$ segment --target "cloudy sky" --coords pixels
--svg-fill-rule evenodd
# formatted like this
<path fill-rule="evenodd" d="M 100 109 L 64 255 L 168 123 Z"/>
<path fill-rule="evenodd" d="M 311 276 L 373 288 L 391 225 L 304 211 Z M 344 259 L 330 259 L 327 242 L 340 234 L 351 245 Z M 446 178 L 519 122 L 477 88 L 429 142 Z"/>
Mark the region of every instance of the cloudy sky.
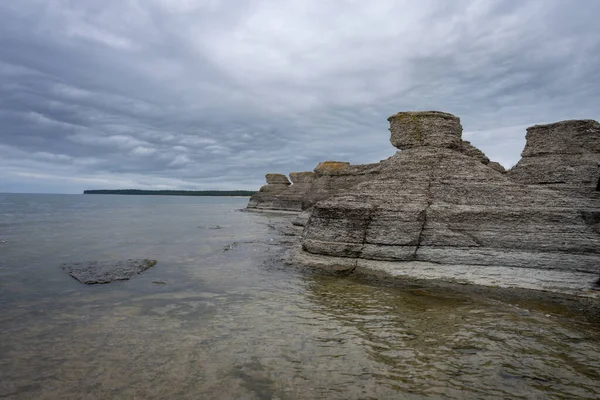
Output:
<path fill-rule="evenodd" d="M 237 1 L 197 0 L 8 0 L 0 2 L 0 192 L 41 192 L 76 193 L 87 188 L 198 189 L 256 189 L 264 182 L 264 173 L 312 170 L 319 161 L 330 159 L 362 164 L 393 156 L 386 117 L 400 110 L 441 110 L 460 116 L 464 129 L 463 137 L 480 147 L 491 158 L 509 167 L 519 160 L 527 125 L 579 118 L 600 119 L 600 0 L 480 0 L 371 0 Z"/>

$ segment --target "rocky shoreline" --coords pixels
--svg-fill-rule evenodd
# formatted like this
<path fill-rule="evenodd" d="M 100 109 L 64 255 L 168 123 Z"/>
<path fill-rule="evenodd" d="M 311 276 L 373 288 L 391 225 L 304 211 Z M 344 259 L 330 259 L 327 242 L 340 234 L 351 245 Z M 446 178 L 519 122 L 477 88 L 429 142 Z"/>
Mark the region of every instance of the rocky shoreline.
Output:
<path fill-rule="evenodd" d="M 401 151 L 377 164 L 357 165 L 341 162 L 323 162 L 312 172 L 290 173 L 291 183 L 284 174 L 267 174 L 267 183 L 249 202 L 248 209 L 294 211 L 300 214 L 293 222 L 301 233 L 299 243 L 287 250 L 286 263 L 309 266 L 330 273 L 369 276 L 385 280 L 424 280 L 462 286 L 482 286 L 516 290 L 531 290 L 598 301 L 600 294 L 597 290 L 600 273 L 600 193 L 596 190 L 600 180 L 600 123 L 590 120 L 565 121 L 527 128 L 527 141 L 522 160 L 508 172 L 490 160 L 481 151 L 462 139 L 462 127 L 458 118 L 450 114 L 438 112 L 401 112 L 389 118 L 392 144 Z"/>
<path fill-rule="evenodd" d="M 444 291 L 468 296 L 475 301 L 498 301 L 525 310 L 531 308 L 543 310 L 548 318 L 569 315 L 600 324 L 600 287 L 586 284 L 580 279 L 583 274 L 521 269 L 525 274 L 518 274 L 519 268 L 505 269 L 491 266 L 488 274 L 474 274 L 468 271 L 470 266 L 459 266 L 405 262 L 382 262 L 370 260 L 357 260 L 360 266 L 353 267 L 348 265 L 347 260 L 340 260 L 332 257 L 315 255 L 302 250 L 301 239 L 303 227 L 291 224 L 293 212 L 261 210 L 245 210 L 272 216 L 282 216 L 271 220 L 269 226 L 277 232 L 280 238 L 275 245 L 278 250 L 272 253 L 266 265 L 278 269 L 283 268 L 300 270 L 304 273 L 336 276 L 342 279 L 355 279 L 379 286 Z"/>

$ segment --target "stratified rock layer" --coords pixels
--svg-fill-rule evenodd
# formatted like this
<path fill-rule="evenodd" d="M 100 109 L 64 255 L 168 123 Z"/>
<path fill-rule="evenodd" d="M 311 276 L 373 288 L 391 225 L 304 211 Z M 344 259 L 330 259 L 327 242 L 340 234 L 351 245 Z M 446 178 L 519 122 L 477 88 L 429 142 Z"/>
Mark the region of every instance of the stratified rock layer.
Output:
<path fill-rule="evenodd" d="M 466 155 L 478 159 L 482 164 L 487 165 L 490 163 L 490 159 L 479 149 L 474 146 L 468 141 L 462 141 L 462 145 L 461 152 Z"/>
<path fill-rule="evenodd" d="M 327 199 L 334 195 L 343 193 L 357 184 L 372 179 L 379 174 L 382 166 L 388 160 L 383 160 L 379 163 L 359 165 L 352 165 L 348 162 L 334 161 L 326 161 L 319 163 L 313 172 L 294 172 L 290 173 L 291 186 L 285 174 L 266 174 L 267 185 L 261 187 L 259 192 L 252 196 L 247 207 L 248 209 L 261 210 L 303 211 L 313 206 L 316 202 Z M 504 173 L 504 169 L 500 164 L 491 162 L 485 154 L 469 142 L 461 139 L 462 128 L 458 118 L 450 114 L 432 111 L 428 112 L 404 112 L 396 114 L 390 118 L 392 137 L 391 141 L 397 148 L 430 147 L 445 147 L 452 148 L 487 165 L 494 170 Z"/>
<path fill-rule="evenodd" d="M 297 209 L 294 205 L 290 205 L 286 198 L 281 198 L 281 194 L 287 191 L 291 184 L 287 177 L 282 174 L 267 174 L 265 176 L 267 184 L 262 186 L 259 191 L 252 196 L 249 201 L 248 208 L 253 209 L 268 209 L 291 210 L 296 211 Z"/>
<path fill-rule="evenodd" d="M 600 269 L 600 236 L 595 230 L 600 219 L 600 204 L 598 200 L 567 196 L 563 193 L 542 187 L 528 186 L 513 182 L 505 175 L 483 164 L 480 159 L 462 153 L 459 119 L 448 114 L 429 112 L 425 113 L 400 113 L 390 118 L 393 144 L 403 149 L 379 167 L 378 174 L 341 195 L 337 195 L 316 204 L 305 228 L 302 241 L 303 249 L 311 253 L 338 257 L 396 261 L 420 261 L 446 264 L 481 265 L 495 265 L 549 269 L 567 269 L 598 273 Z M 416 130 L 413 115 L 418 124 L 421 140 L 414 140 Z M 398 119 L 398 115 L 409 116 Z"/>
<path fill-rule="evenodd" d="M 127 280 L 153 266 L 156 264 L 156 260 L 140 259 L 131 259 L 120 261 L 95 261 L 76 263 L 61 264 L 61 268 L 72 277 L 82 283 L 87 284 L 103 284 L 121 280 Z"/>
<path fill-rule="evenodd" d="M 459 150 L 462 148 L 462 128 L 459 118 L 451 114 L 435 111 L 426 111 L 424 112 L 400 112 L 389 117 L 391 137 L 389 138 L 392 145 L 400 149 L 406 149 L 417 147 L 429 146 L 451 148 Z"/>
<path fill-rule="evenodd" d="M 286 176 L 282 174 L 266 174 L 266 176 L 265 176 L 267 184 L 276 184 L 289 185 L 291 184 L 287 177 L 288 176 Z"/>
<path fill-rule="evenodd" d="M 600 124 L 593 120 L 570 120 L 544 125 L 536 125 L 527 129 L 526 144 L 521 161 L 507 173 L 510 178 L 518 183 L 540 185 L 568 192 L 590 195 L 594 195 L 600 179 Z"/>
<path fill-rule="evenodd" d="M 292 172 L 289 177 L 294 184 L 288 185 L 278 183 L 270 183 L 262 187 L 259 192 L 252 196 L 248 205 L 248 209 L 265 210 L 302 211 L 311 207 L 318 201 L 326 199 L 335 194 L 340 193 L 378 173 L 381 164 L 351 165 L 347 162 L 326 161 L 319 164 L 313 172 Z M 267 177 L 272 176 L 279 174 L 268 174 Z M 277 182 L 283 181 L 279 177 Z"/>

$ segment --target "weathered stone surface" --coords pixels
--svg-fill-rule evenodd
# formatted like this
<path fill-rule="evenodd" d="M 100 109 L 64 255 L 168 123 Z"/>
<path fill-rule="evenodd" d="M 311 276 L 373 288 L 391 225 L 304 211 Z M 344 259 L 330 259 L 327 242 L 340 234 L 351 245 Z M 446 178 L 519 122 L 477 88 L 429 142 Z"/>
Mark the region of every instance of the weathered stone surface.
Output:
<path fill-rule="evenodd" d="M 312 208 L 309 208 L 298 214 L 294 220 L 292 220 L 292 224 L 296 226 L 300 226 L 304 227 L 307 223 L 310 216 L 312 212 Z"/>
<path fill-rule="evenodd" d="M 409 149 L 415 147 L 429 146 L 443 148 L 462 149 L 462 143 L 461 137 L 462 133 L 462 128 L 459 118 L 451 114 L 435 111 L 426 111 L 422 112 L 400 112 L 388 118 L 390 125 L 391 136 L 390 140 L 392 144 L 399 149 Z"/>
<path fill-rule="evenodd" d="M 597 193 L 596 188 L 600 179 L 600 124 L 592 120 L 570 120 L 544 125 L 538 125 L 528 128 L 526 138 L 527 142 L 520 161 L 507 173 L 512 180 L 519 183 L 540 185 L 567 192 L 593 196 Z"/>
<path fill-rule="evenodd" d="M 289 199 L 285 194 L 292 185 L 286 176 L 282 174 L 266 174 L 265 177 L 268 184 L 262 186 L 257 193 L 251 196 L 247 207 L 250 209 L 262 209 L 283 210 L 294 211 L 301 210 L 301 207 Z"/>
<path fill-rule="evenodd" d="M 311 253 L 349 259 L 363 259 L 393 261 L 416 261 L 452 264 L 571 270 L 600 274 L 600 236 L 595 231 L 595 222 L 600 216 L 600 200 L 568 196 L 564 193 L 541 187 L 522 185 L 484 164 L 476 157 L 462 153 L 458 118 L 439 113 L 428 113 L 419 119 L 421 140 L 414 142 L 415 126 L 410 117 L 415 113 L 400 113 L 390 118 L 393 144 L 406 148 L 381 164 L 377 173 L 343 193 L 332 196 L 316 204 L 304 231 L 302 241 L 303 249 Z"/>
<path fill-rule="evenodd" d="M 594 120 L 568 120 L 549 124 L 537 125 L 527 128 L 526 145 L 521 157 L 526 157 L 539 156 L 549 154 L 571 154 L 600 153 L 600 123 Z"/>
<path fill-rule="evenodd" d="M 290 180 L 291 180 L 293 184 L 297 184 L 310 183 L 314 182 L 316 178 L 316 176 L 315 172 L 311 171 L 306 171 L 308 172 L 294 172 L 290 173 Z"/>
<path fill-rule="evenodd" d="M 302 265 L 335 275 L 352 275 L 376 277 L 386 280 L 390 279 L 446 282 L 453 284 L 472 284 L 497 288 L 514 288 L 540 290 L 592 298 L 600 298 L 597 289 L 597 275 L 575 270 L 552 270 L 543 268 L 524 268 L 493 265 L 472 265 L 456 263 L 442 264 L 433 262 L 413 261 L 401 262 L 391 261 L 369 260 L 360 258 L 352 259 L 311 254 L 293 247 L 288 252 L 284 261 L 290 265 Z"/>
<path fill-rule="evenodd" d="M 470 156 L 477 159 L 482 163 L 486 165 L 490 163 L 490 159 L 479 149 L 472 145 L 469 141 L 464 141 L 463 139 L 462 144 L 461 152 L 466 155 Z"/>
<path fill-rule="evenodd" d="M 80 282 L 86 284 L 102 284 L 122 280 L 127 280 L 136 275 L 155 265 L 157 261 L 146 259 L 129 259 L 121 261 L 95 261 L 76 263 L 70 263 L 61 265 L 61 269 Z"/>
<path fill-rule="evenodd" d="M 282 174 L 266 174 L 266 180 L 267 184 L 280 184 L 289 185 L 291 184 L 287 177 L 288 176 L 286 176 Z"/>
<path fill-rule="evenodd" d="M 291 174 L 291 178 L 294 184 L 290 184 L 286 176 L 279 174 L 267 174 L 267 182 L 284 182 L 283 176 L 288 183 L 269 183 L 261 187 L 258 193 L 254 194 L 250 199 L 247 208 L 249 209 L 264 210 L 301 211 L 309 206 L 305 206 L 305 194 L 309 189 L 311 184 L 315 178 L 314 172 L 300 172 Z"/>
<path fill-rule="evenodd" d="M 325 199 L 336 193 L 340 193 L 378 173 L 381 163 L 360 165 L 351 165 L 347 162 L 327 161 L 321 163 L 316 167 L 314 172 L 307 172 L 291 173 L 290 177 L 293 183 L 292 185 L 278 184 L 269 184 L 264 186 L 249 200 L 248 209 L 265 210 L 303 211 L 309 208 L 318 201 Z"/>
<path fill-rule="evenodd" d="M 259 192 L 280 192 L 286 190 L 287 190 L 290 185 L 288 184 L 266 184 L 268 185 L 263 185 L 259 190 Z"/>
<path fill-rule="evenodd" d="M 499 163 L 497 162 L 489 162 L 487 166 L 501 173 L 506 173 L 506 169 Z"/>
<path fill-rule="evenodd" d="M 317 176 L 329 176 L 342 174 L 344 170 L 345 170 L 350 166 L 350 162 L 329 161 L 325 161 L 318 164 L 314 171 Z"/>

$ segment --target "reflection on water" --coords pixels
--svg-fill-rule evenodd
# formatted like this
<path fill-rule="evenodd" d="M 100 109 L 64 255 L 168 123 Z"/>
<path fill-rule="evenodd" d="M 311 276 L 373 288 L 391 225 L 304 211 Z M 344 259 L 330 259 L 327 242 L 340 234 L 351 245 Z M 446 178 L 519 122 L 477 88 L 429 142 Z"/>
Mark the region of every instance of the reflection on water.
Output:
<path fill-rule="evenodd" d="M 0 368 L 0 398 L 39 399 L 124 398 L 310 399 L 315 398 L 600 398 L 600 329 L 565 312 L 549 314 L 539 307 L 520 308 L 504 303 L 428 287 L 388 288 L 346 278 L 321 276 L 262 263 L 277 251 L 278 235 L 267 226 L 273 221 L 288 218 L 236 212 L 244 200 L 206 204 L 201 199 L 175 200 L 156 199 L 145 205 L 128 199 L 100 208 L 78 204 L 76 216 L 64 217 L 70 229 L 62 229 L 58 218 L 59 240 L 45 244 L 33 254 L 19 255 L 23 248 L 44 241 L 31 229 L 15 230 L 8 240 L 20 242 L 18 249 L 0 248 Z M 87 258 L 109 254 L 148 253 L 158 244 L 158 266 L 129 281 L 99 286 L 83 286 L 60 271 L 58 264 L 80 250 L 68 250 L 69 234 L 74 240 L 90 227 L 88 217 L 101 213 L 102 226 L 88 234 L 95 238 L 108 237 L 103 247 L 100 242 L 86 247 Z M 161 222 L 158 234 L 153 215 L 128 220 L 127 228 L 111 219 L 117 215 L 123 218 L 129 206 L 142 212 L 150 207 Z M 116 243 L 109 234 L 115 231 L 137 232 L 130 244 Z M 210 230 L 202 227 L 218 224 L 224 229 Z M 222 249 L 234 242 L 239 243 L 228 251 Z M 46 232 L 51 228 L 38 226 L 37 231 Z"/>

